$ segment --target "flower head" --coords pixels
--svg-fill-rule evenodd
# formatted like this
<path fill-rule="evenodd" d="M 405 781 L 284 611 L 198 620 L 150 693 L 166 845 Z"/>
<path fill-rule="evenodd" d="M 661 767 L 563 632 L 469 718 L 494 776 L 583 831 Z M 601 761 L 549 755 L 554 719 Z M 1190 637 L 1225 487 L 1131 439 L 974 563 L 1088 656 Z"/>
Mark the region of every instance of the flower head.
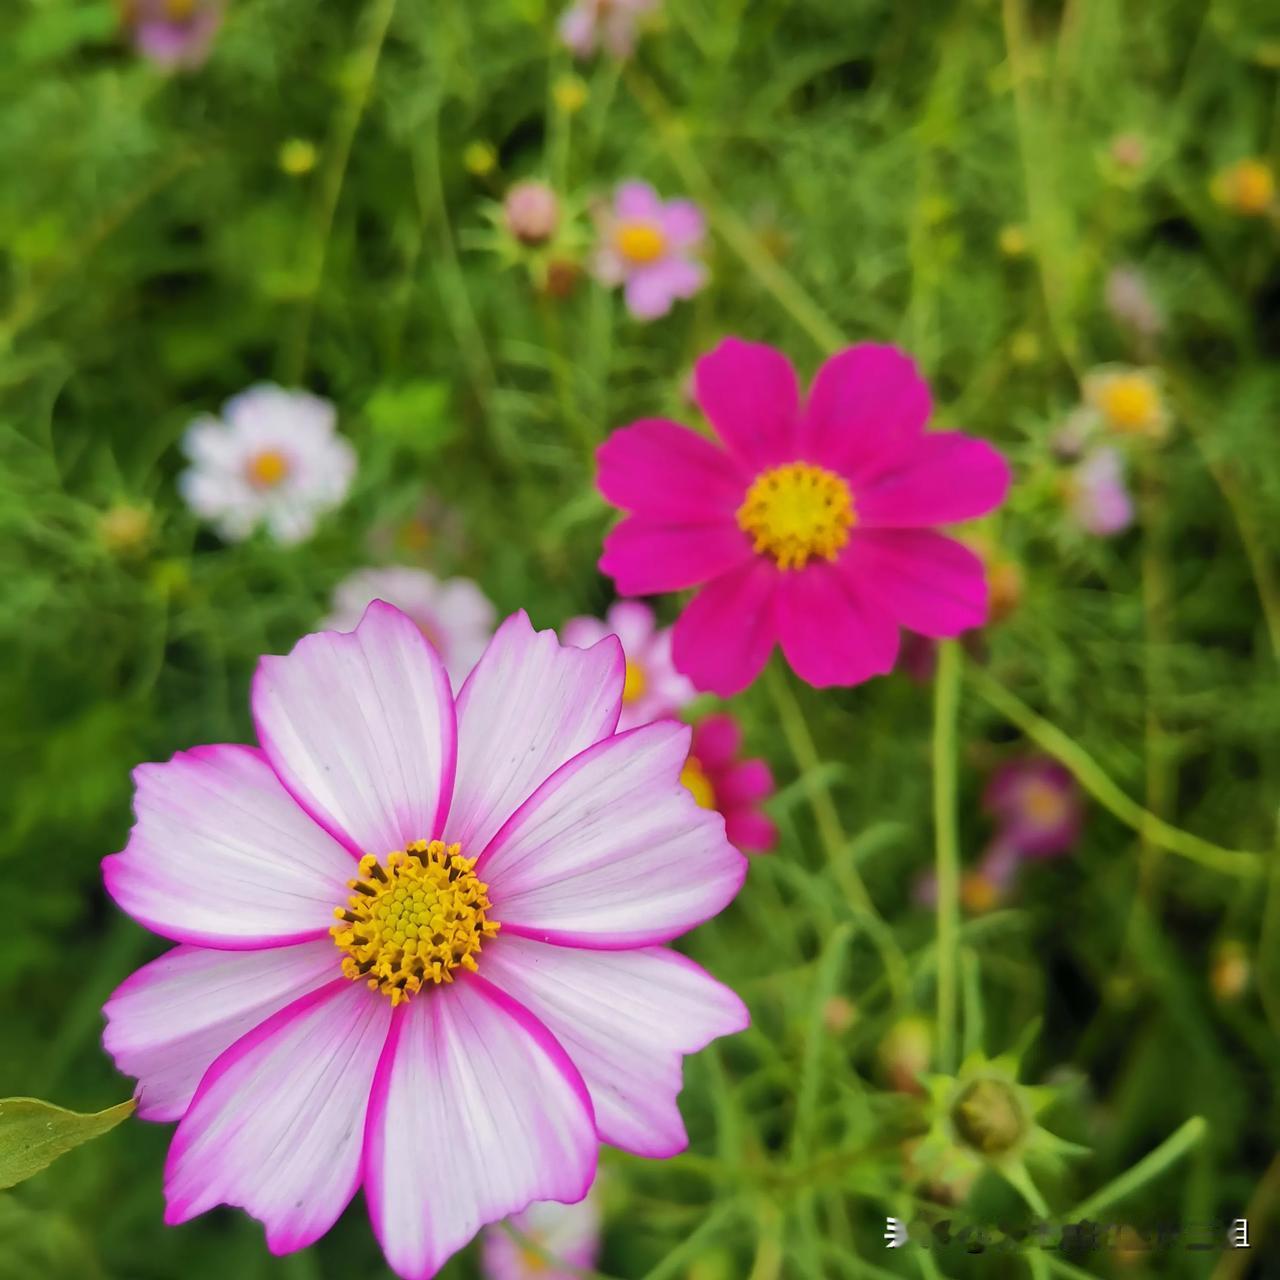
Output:
<path fill-rule="evenodd" d="M 727 838 L 743 852 L 769 852 L 777 843 L 777 827 L 760 807 L 774 794 L 775 786 L 770 768 L 763 759 L 741 759 L 742 731 L 737 721 L 727 712 L 708 717 L 695 726 L 689 756 L 680 779 L 702 807 L 719 811 L 724 818 Z"/>
<path fill-rule="evenodd" d="M 515 183 L 507 192 L 503 208 L 504 221 L 508 231 L 521 243 L 528 246 L 541 245 L 553 238 L 559 224 L 560 210 L 556 193 L 547 182 L 530 179 Z"/>
<path fill-rule="evenodd" d="M 656 10 L 661 0 L 574 0 L 560 18 L 559 33 L 565 45 L 579 58 L 589 57 L 599 49 L 604 49 L 616 58 L 627 58 L 633 51 L 640 22 L 644 16 Z"/>
<path fill-rule="evenodd" d="M 865 344 L 840 352 L 823 366 L 803 404 L 792 367 L 780 351 L 731 338 L 697 362 L 696 398 L 725 448 L 669 420 L 644 420 L 615 432 L 598 451 L 599 485 L 605 497 L 631 514 L 607 536 L 600 566 L 624 594 L 643 595 L 702 586 L 674 627 L 674 664 L 700 688 L 728 696 L 747 686 L 760 673 L 776 643 L 798 675 L 815 686 L 850 685 L 893 669 L 901 626 L 930 636 L 950 636 L 985 623 L 988 596 L 983 563 L 972 551 L 931 528 L 984 514 L 1002 501 L 1011 478 L 1007 464 L 989 444 L 960 433 L 924 431 L 930 411 L 930 393 L 909 358 L 895 348 Z"/>
<path fill-rule="evenodd" d="M 1107 277 L 1105 285 L 1105 300 L 1107 308 L 1117 323 L 1141 341 L 1149 343 L 1160 335 L 1165 326 L 1165 317 L 1151 290 L 1145 275 L 1136 267 L 1125 263 L 1113 268 Z"/>
<path fill-rule="evenodd" d="M 408 1280 L 426 1280 L 481 1227 L 541 1200 L 579 1201 L 593 1182 L 600 1140 L 649 1157 L 671 1156 L 687 1142 L 677 1103 L 683 1055 L 747 1024 L 742 1001 L 665 943 L 724 908 L 742 883 L 746 860 L 726 841 L 721 819 L 699 808 L 679 782 L 691 735 L 670 721 L 615 735 L 625 675 L 621 648 L 611 637 L 587 651 L 563 647 L 519 613 L 505 621 L 455 699 L 441 659 L 409 616 L 375 601 L 354 633 L 306 636 L 287 657 L 263 657 L 252 685 L 253 714 L 261 746 L 204 746 L 136 770 L 135 824 L 124 852 L 104 859 L 104 881 L 116 903 L 151 930 L 182 944 L 131 976 L 108 1001 L 105 1043 L 121 1070 L 138 1077 L 139 1115 L 179 1123 L 165 1169 L 166 1222 L 178 1224 L 219 1204 L 237 1205 L 264 1222 L 273 1252 L 298 1250 L 324 1235 L 362 1185 L 375 1230 L 393 1270 Z"/>
<path fill-rule="evenodd" d="M 207 58 L 223 18 L 224 0 L 119 0 L 123 20 L 139 53 L 164 70 L 193 69 L 202 64 Z"/>
<path fill-rule="evenodd" d="M 319 516 L 338 506 L 345 497 L 357 466 L 354 450 L 335 430 L 335 413 L 331 403 L 308 393 L 262 383 L 226 402 L 221 420 L 208 416 L 195 420 L 188 429 L 181 446 L 192 464 L 179 478 L 179 488 L 194 513 L 213 522 L 222 537 L 230 541 L 241 541 L 261 525 L 281 544 L 297 543 L 311 536 Z"/>
<path fill-rule="evenodd" d="M 595 264 L 597 277 L 607 285 L 623 285 L 627 308 L 636 319 L 649 320 L 668 314 L 675 300 L 691 298 L 706 284 L 706 269 L 696 256 L 705 236 L 704 218 L 697 206 L 686 198 L 664 201 L 648 183 L 632 180 L 619 185 L 612 207 L 599 216 L 600 245 Z"/>
<path fill-rule="evenodd" d="M 1071 472 L 1066 482 L 1066 496 L 1072 518 L 1086 532 L 1102 538 L 1120 534 L 1133 523 L 1134 505 L 1126 483 L 1124 459 L 1118 450 L 1105 446 L 1092 449 Z"/>
<path fill-rule="evenodd" d="M 1217 173 L 1211 184 L 1211 193 L 1219 203 L 1239 215 L 1247 217 L 1262 217 L 1272 210 L 1275 202 L 1275 178 L 1271 167 L 1263 159 L 1249 158 L 1238 161 Z"/>
<path fill-rule="evenodd" d="M 475 582 L 462 577 L 442 581 L 423 569 L 399 566 L 358 570 L 341 581 L 334 589 L 331 614 L 321 623 L 322 630 L 349 631 L 355 629 L 369 604 L 377 598 L 395 606 L 412 619 L 439 654 L 455 689 L 459 688 L 483 653 L 492 635 L 496 616 L 494 607 Z"/>
<path fill-rule="evenodd" d="M 1084 382 L 1084 403 L 1097 414 L 1103 428 L 1116 435 L 1161 439 L 1168 432 L 1169 416 L 1157 375 L 1150 370 L 1120 365 L 1099 367 L 1086 375 Z"/>
<path fill-rule="evenodd" d="M 998 826 L 997 844 L 1025 856 L 1048 857 L 1067 852 L 1078 840 L 1084 816 L 1083 805 L 1077 782 L 1064 767 L 1048 757 L 1034 756 L 1006 762 L 992 775 L 983 796 L 983 807 L 995 820 Z"/>
<path fill-rule="evenodd" d="M 580 1270 L 595 1268 L 599 1250 L 602 1217 L 594 1190 L 583 1201 L 570 1205 L 549 1201 L 536 1203 L 509 1220 L 522 1237 L 538 1248 L 536 1252 L 513 1238 L 499 1227 L 487 1227 L 482 1238 L 482 1269 L 485 1280 L 575 1280 Z M 545 1263 L 543 1254 L 572 1270 Z"/>
<path fill-rule="evenodd" d="M 608 635 L 615 635 L 621 644 L 626 666 L 622 712 L 619 722 L 620 731 L 676 714 L 697 695 L 688 680 L 675 670 L 671 656 L 671 628 L 658 629 L 653 611 L 649 606 L 633 601 L 623 601 L 610 607 L 604 620 L 586 616 L 570 619 L 561 629 L 562 642 L 586 649 Z"/>

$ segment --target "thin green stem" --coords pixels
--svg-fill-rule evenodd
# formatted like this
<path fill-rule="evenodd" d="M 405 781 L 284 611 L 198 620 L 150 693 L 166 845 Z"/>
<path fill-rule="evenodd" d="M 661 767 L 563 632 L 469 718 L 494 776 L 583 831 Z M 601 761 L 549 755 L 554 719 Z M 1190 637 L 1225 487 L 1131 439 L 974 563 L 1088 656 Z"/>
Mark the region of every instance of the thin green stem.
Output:
<path fill-rule="evenodd" d="M 1023 1164 L 1019 1163 L 1002 1169 L 1001 1172 L 1005 1179 L 1022 1197 L 1038 1218 L 1045 1219 L 1051 1217 L 1048 1206 Z"/>
<path fill-rule="evenodd" d="M 1154 1150 L 1125 1172 L 1064 1215 L 1064 1219 L 1077 1220 L 1094 1215 L 1128 1196 L 1158 1176 L 1197 1145 L 1209 1130 L 1204 1117 L 1196 1116 L 1188 1120 Z"/>
<path fill-rule="evenodd" d="M 1264 853 L 1225 848 L 1176 827 L 1147 810 L 1122 791 L 1088 752 L 1066 733 L 1030 709 L 1023 701 L 976 665 L 968 665 L 969 682 L 984 701 L 1022 731 L 1033 742 L 1064 765 L 1088 793 L 1121 822 L 1152 843 L 1217 872 L 1245 878 L 1261 877 L 1266 870 Z"/>
<path fill-rule="evenodd" d="M 955 641 L 944 641 L 940 644 L 934 686 L 934 714 L 932 744 L 933 794 L 937 902 L 936 911 L 937 969 L 936 991 L 939 1070 L 946 1074 L 956 1070 L 957 983 L 959 966 L 959 852 L 956 815 L 957 773 L 957 728 L 960 686 L 960 655 Z"/>

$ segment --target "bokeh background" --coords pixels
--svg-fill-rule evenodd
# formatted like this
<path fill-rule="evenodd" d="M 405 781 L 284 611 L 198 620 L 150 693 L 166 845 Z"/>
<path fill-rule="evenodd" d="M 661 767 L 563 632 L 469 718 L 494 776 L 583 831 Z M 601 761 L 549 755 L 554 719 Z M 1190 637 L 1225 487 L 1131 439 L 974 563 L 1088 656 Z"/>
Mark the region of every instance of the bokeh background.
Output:
<path fill-rule="evenodd" d="M 336 582 L 366 564 L 402 563 L 475 579 L 499 607 L 550 628 L 612 600 L 594 565 L 613 515 L 595 491 L 593 450 L 612 428 L 643 415 L 692 419 L 684 385 L 692 361 L 728 332 L 776 344 L 809 375 L 834 341 L 893 340 L 913 353 L 934 385 L 938 422 L 991 438 L 1016 467 L 1012 498 L 981 534 L 1010 595 L 1006 614 L 965 648 L 955 744 L 936 741 L 931 661 L 852 690 L 813 691 L 779 669 L 734 702 L 751 751 L 774 767 L 779 848 L 755 859 L 740 901 L 681 944 L 752 1005 L 753 1029 L 689 1060 L 682 1103 L 692 1148 L 661 1164 L 605 1153 L 603 1274 L 627 1280 L 816 1280 L 868 1276 L 1163 1275 L 1228 1279 L 1265 1264 L 1268 1221 L 1280 1216 L 1280 865 L 1273 854 L 1280 779 L 1280 449 L 1280 270 L 1270 169 L 1280 137 L 1280 21 L 1257 0 L 674 0 L 650 20 L 632 58 L 575 61 L 559 39 L 551 0 L 234 0 L 202 67 L 168 74 L 133 49 L 116 5 L 88 0 L 7 0 L 0 19 L 0 1089 L 92 1111 L 129 1095 L 100 1046 L 104 998 L 160 946 L 104 898 L 98 861 L 126 840 L 133 765 L 196 743 L 249 740 L 247 683 L 258 654 L 285 651 L 325 614 Z M 1037 1176 L 1056 1217 L 1123 1174 L 1196 1116 L 1184 1149 L 1096 1216 L 1113 1221 L 1223 1221 L 1251 1213 L 1254 1251 L 1025 1257 L 883 1249 L 883 1217 L 1027 1222 L 1033 1214 L 995 1171 L 957 1190 L 914 1178 L 909 1145 L 930 1123 L 914 1072 L 936 1066 L 933 786 L 940 751 L 956 768 L 961 859 L 977 869 L 995 834 L 980 797 L 998 766 L 1048 749 L 1090 788 L 1080 835 L 1061 857 L 1023 862 L 1000 884 L 967 880 L 956 977 L 965 1049 L 1020 1050 L 1023 1080 L 1055 1089 L 1044 1126 L 1090 1150 Z M 388 1277 L 359 1204 L 312 1250 L 273 1260 L 255 1222 L 225 1210 L 175 1230 L 162 1226 L 161 1174 L 169 1127 L 130 1122 L 0 1198 L 0 1276 L 141 1279 Z M 224 542 L 187 511 L 175 486 L 188 422 L 262 379 L 328 396 L 360 461 L 352 493 L 303 546 Z M 708 288 L 661 320 L 641 324 L 589 273 L 593 206 L 628 176 L 699 201 L 710 219 Z M 1170 424 L 1165 439 L 1121 442 L 1133 521 L 1107 538 L 1080 524 L 1078 480 L 1061 439 L 1092 368 L 1122 362 L 1150 368 Z M 547 179 L 563 204 L 556 272 L 504 232 L 500 200 L 513 181 Z M 1118 266 L 1150 310 L 1116 304 Z M 445 1268 L 450 1280 L 479 1275 L 472 1250 Z M 875 915 L 849 897 L 849 867 L 865 882 Z"/>

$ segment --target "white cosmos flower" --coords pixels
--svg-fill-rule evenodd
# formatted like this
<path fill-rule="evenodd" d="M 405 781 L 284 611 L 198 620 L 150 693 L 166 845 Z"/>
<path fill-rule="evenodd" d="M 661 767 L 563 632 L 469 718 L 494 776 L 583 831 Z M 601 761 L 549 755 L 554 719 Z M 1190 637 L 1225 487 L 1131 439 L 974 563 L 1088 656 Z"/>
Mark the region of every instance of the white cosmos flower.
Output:
<path fill-rule="evenodd" d="M 194 513 L 211 522 L 226 541 L 242 541 L 262 525 L 279 544 L 294 544 L 312 535 L 318 518 L 339 505 L 346 496 L 357 466 L 353 446 L 335 432 L 335 412 L 332 403 L 306 392 L 287 390 L 271 384 L 259 384 L 226 402 L 221 419 L 207 415 L 192 422 L 181 445 L 192 465 L 179 477 L 179 490 Z"/>

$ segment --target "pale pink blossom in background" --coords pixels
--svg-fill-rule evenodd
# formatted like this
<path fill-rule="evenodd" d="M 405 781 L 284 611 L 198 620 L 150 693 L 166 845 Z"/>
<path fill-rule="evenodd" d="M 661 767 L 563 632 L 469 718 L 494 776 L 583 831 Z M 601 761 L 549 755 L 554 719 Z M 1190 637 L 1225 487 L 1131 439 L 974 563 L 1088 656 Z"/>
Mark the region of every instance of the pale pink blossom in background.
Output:
<path fill-rule="evenodd" d="M 523 1236 L 563 1266 L 548 1265 L 534 1252 L 518 1242 L 499 1226 L 488 1227 L 482 1235 L 482 1270 L 485 1280 L 578 1280 L 580 1271 L 596 1267 L 600 1244 L 601 1216 L 595 1189 L 583 1201 L 569 1205 L 549 1201 L 532 1204 L 526 1211 L 508 1220 L 510 1224 Z"/>
<path fill-rule="evenodd" d="M 633 601 L 620 601 L 611 606 L 603 620 L 587 616 L 572 618 L 562 626 L 560 633 L 564 643 L 587 649 L 607 635 L 616 635 L 621 643 L 626 663 L 626 677 L 619 731 L 674 715 L 698 695 L 692 684 L 675 670 L 671 654 L 671 628 L 657 628 L 654 612 L 649 606 Z"/>
<path fill-rule="evenodd" d="M 587 58 L 601 48 L 617 58 L 626 58 L 633 52 L 641 20 L 658 9 L 661 0 L 576 0 L 560 17 L 559 33 L 566 46 L 579 58 Z"/>
<path fill-rule="evenodd" d="M 123 17 L 138 52 L 164 70 L 195 69 L 207 59 L 224 14 L 224 0 L 122 0 Z"/>
<path fill-rule="evenodd" d="M 633 179 L 619 185 L 612 205 L 598 216 L 599 244 L 595 261 L 596 276 L 606 285 L 623 287 L 626 306 L 635 318 L 648 321 L 667 314 L 676 300 L 690 298 L 705 285 L 708 273 L 697 256 L 705 237 L 705 223 L 700 209 L 688 199 L 663 200 L 650 184 Z"/>
<path fill-rule="evenodd" d="M 361 569 L 342 580 L 334 589 L 331 614 L 320 624 L 322 630 L 351 631 L 358 625 L 368 605 L 378 598 L 407 613 L 439 653 L 455 689 L 459 689 L 488 644 L 496 619 L 496 609 L 476 583 L 466 578 L 440 580 L 425 570 L 402 565 Z"/>
<path fill-rule="evenodd" d="M 554 236 L 559 224 L 560 212 L 559 200 L 553 188 L 544 181 L 529 178 L 513 184 L 504 198 L 503 211 L 505 225 L 510 233 L 523 244 L 533 247 L 545 243 Z"/>
<path fill-rule="evenodd" d="M 680 779 L 703 807 L 717 810 L 724 817 L 727 837 L 737 848 L 750 853 L 770 852 L 776 845 L 778 834 L 776 825 L 762 807 L 775 793 L 775 785 L 771 769 L 764 759 L 742 757 L 743 734 L 740 724 L 730 713 L 724 712 L 707 717 L 695 726 L 688 759 Z"/>
<path fill-rule="evenodd" d="M 1165 326 L 1164 313 L 1155 298 L 1144 274 L 1135 265 L 1121 264 L 1112 269 L 1106 280 L 1104 296 L 1107 308 L 1116 322 L 1144 344 L 1149 344 L 1162 333 Z"/>
<path fill-rule="evenodd" d="M 1115 536 L 1130 527 L 1134 518 L 1134 504 L 1126 483 L 1124 458 L 1118 450 L 1107 446 L 1101 446 L 1092 450 L 1072 471 L 1067 483 L 1068 505 L 1073 519 L 1085 532 L 1102 537 Z"/>

